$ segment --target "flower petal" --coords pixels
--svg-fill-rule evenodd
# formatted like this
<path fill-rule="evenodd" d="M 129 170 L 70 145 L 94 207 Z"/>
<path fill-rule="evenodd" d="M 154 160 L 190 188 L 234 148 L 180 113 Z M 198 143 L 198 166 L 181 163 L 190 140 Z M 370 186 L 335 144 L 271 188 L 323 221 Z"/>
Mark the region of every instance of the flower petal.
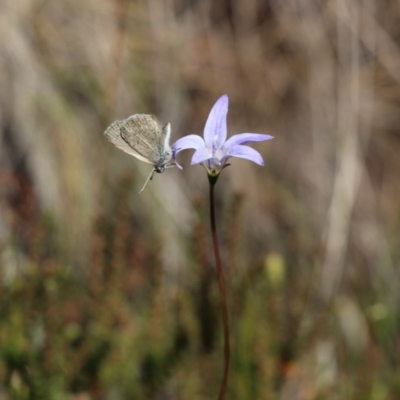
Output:
<path fill-rule="evenodd" d="M 205 150 L 205 144 L 203 138 L 197 135 L 192 134 L 181 138 L 176 141 L 172 146 L 172 149 L 175 155 L 175 156 L 180 152 L 183 150 L 188 149 L 195 149 L 204 148 Z"/>
<path fill-rule="evenodd" d="M 242 134 L 237 134 L 229 138 L 225 143 L 223 147 L 223 151 L 229 152 L 230 148 L 236 145 L 244 144 L 250 142 L 256 142 L 268 140 L 273 139 L 273 136 L 265 134 L 249 133 L 240 133 Z"/>
<path fill-rule="evenodd" d="M 234 145 L 236 146 L 232 146 L 228 154 L 224 158 L 224 163 L 228 157 L 232 156 L 246 159 L 252 161 L 257 164 L 263 166 L 264 162 L 262 157 L 260 153 L 252 148 L 242 145 Z"/>
<path fill-rule="evenodd" d="M 207 149 L 203 148 L 200 148 L 196 150 L 192 157 L 191 164 L 192 165 L 197 164 L 212 158 L 212 157 Z"/>
<path fill-rule="evenodd" d="M 206 123 L 204 130 L 204 137 L 205 143 L 207 148 L 211 150 L 221 148 L 224 143 L 226 139 L 227 133 L 227 127 L 226 118 L 228 110 L 229 100 L 227 95 L 223 95 L 216 102 L 211 110 Z"/>

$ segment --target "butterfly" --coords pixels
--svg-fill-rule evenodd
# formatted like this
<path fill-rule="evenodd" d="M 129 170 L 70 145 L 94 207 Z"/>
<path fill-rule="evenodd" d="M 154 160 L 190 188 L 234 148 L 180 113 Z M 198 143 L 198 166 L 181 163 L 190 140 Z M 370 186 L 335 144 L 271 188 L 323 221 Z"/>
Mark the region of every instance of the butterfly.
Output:
<path fill-rule="evenodd" d="M 118 148 L 142 161 L 153 165 L 153 169 L 139 193 L 142 193 L 148 182 L 153 178 L 154 172 L 160 173 L 164 172 L 166 168 L 174 166 L 172 149 L 169 144 L 171 133 L 171 129 L 170 122 L 161 128 L 154 116 L 145 114 L 135 114 L 123 120 L 118 120 L 112 123 L 106 130 L 104 134 L 108 140 Z"/>

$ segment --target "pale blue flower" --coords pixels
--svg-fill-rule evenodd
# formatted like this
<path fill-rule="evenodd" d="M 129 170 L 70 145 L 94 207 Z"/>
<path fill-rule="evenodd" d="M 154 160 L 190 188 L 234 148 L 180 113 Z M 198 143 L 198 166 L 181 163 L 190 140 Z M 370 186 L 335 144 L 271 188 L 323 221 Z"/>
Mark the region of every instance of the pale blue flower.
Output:
<path fill-rule="evenodd" d="M 213 107 L 208 117 L 204 130 L 204 139 L 197 135 L 188 135 L 178 140 L 172 147 L 175 159 L 177 154 L 183 150 L 190 149 L 195 149 L 191 162 L 192 165 L 201 163 L 206 169 L 209 175 L 218 175 L 223 168 L 228 165 L 226 162 L 231 157 L 237 157 L 247 159 L 254 162 L 259 165 L 264 165 L 263 159 L 260 153 L 253 149 L 245 145 L 246 143 L 263 141 L 272 139 L 274 137 L 266 134 L 248 133 L 243 133 L 235 135 L 226 140 L 227 134 L 227 124 L 226 119 L 229 101 L 227 95 L 223 95 L 217 101 Z"/>

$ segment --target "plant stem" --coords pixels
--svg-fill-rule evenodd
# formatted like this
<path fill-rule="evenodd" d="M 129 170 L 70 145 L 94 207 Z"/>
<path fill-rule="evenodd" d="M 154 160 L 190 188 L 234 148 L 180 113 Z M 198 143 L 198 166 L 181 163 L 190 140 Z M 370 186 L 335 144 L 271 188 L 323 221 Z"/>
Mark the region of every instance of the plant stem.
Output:
<path fill-rule="evenodd" d="M 220 300 L 223 323 L 224 345 L 224 372 L 218 400 L 224 400 L 227 388 L 229 368 L 230 352 L 229 323 L 226 296 L 226 287 L 219 249 L 219 247 L 216 229 L 215 214 L 214 189 L 215 183 L 210 182 L 210 215 L 212 235 L 218 277 L 220 294 Z"/>

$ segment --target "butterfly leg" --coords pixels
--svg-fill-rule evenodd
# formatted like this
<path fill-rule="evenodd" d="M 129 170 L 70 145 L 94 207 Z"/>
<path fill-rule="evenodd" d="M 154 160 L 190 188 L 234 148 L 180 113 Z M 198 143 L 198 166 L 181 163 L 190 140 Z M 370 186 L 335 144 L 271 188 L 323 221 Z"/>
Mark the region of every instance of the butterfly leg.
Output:
<path fill-rule="evenodd" d="M 140 191 L 139 194 L 141 194 L 145 188 L 147 184 L 150 180 L 152 180 L 155 170 L 156 169 L 153 169 L 150 174 L 146 180 L 144 185 Z"/>

